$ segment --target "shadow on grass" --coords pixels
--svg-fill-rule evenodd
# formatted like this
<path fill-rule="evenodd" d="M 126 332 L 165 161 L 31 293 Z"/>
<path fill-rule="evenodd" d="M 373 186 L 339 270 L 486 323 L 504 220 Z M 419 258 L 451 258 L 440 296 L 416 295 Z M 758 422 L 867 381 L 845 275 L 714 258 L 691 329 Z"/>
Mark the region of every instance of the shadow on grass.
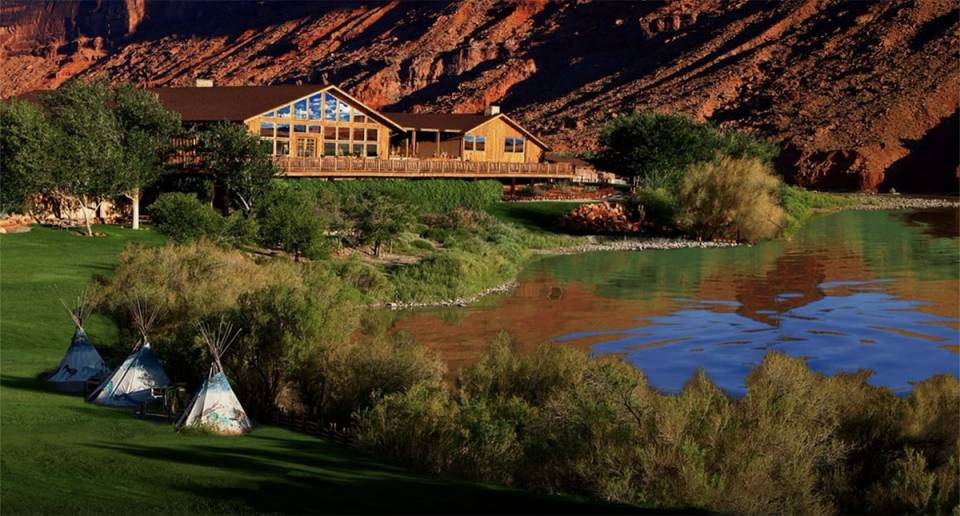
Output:
<path fill-rule="evenodd" d="M 157 462 L 171 462 L 220 470 L 236 478 L 235 486 L 225 487 L 221 480 L 209 485 L 196 482 L 173 483 L 166 487 L 231 504 L 240 504 L 259 512 L 304 513 L 553 513 L 576 514 L 616 513 L 621 514 L 643 512 L 639 508 L 540 495 L 497 486 L 410 475 L 400 468 L 380 464 L 348 449 L 336 446 L 319 439 L 281 439 L 253 434 L 232 438 L 182 436 L 182 444 L 177 446 L 148 446 L 123 443 L 106 443 L 94 445 L 99 448 Z"/>
<path fill-rule="evenodd" d="M 24 377 L 5 375 L 0 376 L 0 387 L 19 390 L 37 392 L 48 394 L 65 396 L 83 398 L 84 392 L 72 392 L 58 389 L 52 383 L 45 381 L 45 373 L 34 377 Z"/>

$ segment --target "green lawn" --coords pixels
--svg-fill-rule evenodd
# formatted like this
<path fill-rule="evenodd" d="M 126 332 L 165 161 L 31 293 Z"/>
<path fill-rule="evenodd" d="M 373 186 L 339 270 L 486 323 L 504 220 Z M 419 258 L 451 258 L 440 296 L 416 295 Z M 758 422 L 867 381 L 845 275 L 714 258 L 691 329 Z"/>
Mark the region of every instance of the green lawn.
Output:
<path fill-rule="evenodd" d="M 516 224 L 532 231 L 539 232 L 545 232 L 553 234 L 557 233 L 556 221 L 580 205 L 585 201 L 532 201 L 530 202 L 500 202 L 489 207 L 488 211 L 502 221 Z"/>
<path fill-rule="evenodd" d="M 4 514 L 43 513 L 116 513 L 327 512 L 622 512 L 624 508 L 549 497 L 492 486 L 417 476 L 315 438 L 263 425 L 245 437 L 179 436 L 169 424 L 139 419 L 127 411 L 87 404 L 81 396 L 58 393 L 36 377 L 40 372 L 56 366 L 68 344 L 74 328 L 58 299 L 74 297 L 94 274 L 110 274 L 118 252 L 128 243 L 159 244 L 163 239 L 154 233 L 103 226 L 104 238 L 83 238 L 66 231 L 36 227 L 28 234 L 0 235 L 0 510 Z M 107 320 L 94 316 L 87 328 L 97 345 L 113 344 L 117 332 Z"/>

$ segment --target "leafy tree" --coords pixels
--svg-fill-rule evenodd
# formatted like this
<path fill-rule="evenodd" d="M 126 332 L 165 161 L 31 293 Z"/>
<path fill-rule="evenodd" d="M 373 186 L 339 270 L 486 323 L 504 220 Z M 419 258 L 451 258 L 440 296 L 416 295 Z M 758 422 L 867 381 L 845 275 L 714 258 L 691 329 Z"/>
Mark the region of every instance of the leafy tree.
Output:
<path fill-rule="evenodd" d="M 43 95 L 42 103 L 48 111 L 50 120 L 56 127 L 56 139 L 47 151 L 53 161 L 52 185 L 63 195 L 77 202 L 77 207 L 82 213 L 88 236 L 93 236 L 87 207 L 91 201 L 96 202 L 97 209 L 106 198 L 119 195 L 126 187 L 123 171 L 124 167 L 121 130 L 111 109 L 111 90 L 104 81 L 69 80 L 59 90 Z"/>
<path fill-rule="evenodd" d="M 14 99 L 7 103 L 0 105 L 0 171 L 0 212 L 21 209 L 30 194 L 41 190 L 44 186 L 49 184 L 52 178 L 53 164 L 50 153 L 50 143 L 56 140 L 53 136 L 54 130 L 44 112 L 35 104 Z"/>
<path fill-rule="evenodd" d="M 361 243 L 373 245 L 374 256 L 380 257 L 383 244 L 393 242 L 403 232 L 409 230 L 415 220 L 412 208 L 405 203 L 397 195 L 386 192 L 367 191 L 357 199 L 352 210 L 355 223 L 355 229 L 359 236 Z"/>
<path fill-rule="evenodd" d="M 164 159 L 172 149 L 171 138 L 180 130 L 180 119 L 178 114 L 164 108 L 155 94 L 124 84 L 113 91 L 114 102 L 113 107 L 120 131 L 124 163 L 120 180 L 132 202 L 133 208 L 132 229 L 139 229 L 139 218 L 140 198 L 142 189 L 159 178 L 164 168 Z"/>
<path fill-rule="evenodd" d="M 322 215 L 314 197 L 307 192 L 297 190 L 275 189 L 265 195 L 256 210 L 259 226 L 261 243 L 266 246 L 281 249 L 294 255 L 297 260 L 302 255 L 312 258 L 318 258 L 324 254 L 326 238 L 324 232 L 329 223 Z"/>
<path fill-rule="evenodd" d="M 736 131 L 723 131 L 705 123 L 699 123 L 683 115 L 645 111 L 636 112 L 614 119 L 602 129 L 599 140 L 601 148 L 596 157 L 600 164 L 619 174 L 633 178 L 635 182 L 650 188 L 665 188 L 669 191 L 676 192 L 684 170 L 692 164 L 711 161 L 718 152 L 736 158 L 755 158 L 765 161 L 772 161 L 778 153 L 776 145 Z"/>
<path fill-rule="evenodd" d="M 235 197 L 244 213 L 249 215 L 256 200 L 263 194 L 278 171 L 268 152 L 258 137 L 247 132 L 243 126 L 223 122 L 216 124 L 199 134 L 198 151 L 216 181 Z"/>

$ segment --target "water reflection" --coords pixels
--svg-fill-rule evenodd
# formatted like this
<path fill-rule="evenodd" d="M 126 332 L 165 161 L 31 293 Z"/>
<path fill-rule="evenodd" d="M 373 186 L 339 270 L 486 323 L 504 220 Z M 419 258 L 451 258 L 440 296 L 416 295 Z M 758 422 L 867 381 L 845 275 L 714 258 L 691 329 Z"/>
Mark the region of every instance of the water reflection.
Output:
<path fill-rule="evenodd" d="M 667 390 L 677 389 L 698 368 L 703 367 L 717 382 L 735 393 L 742 389 L 744 373 L 772 348 L 807 358 L 815 369 L 828 373 L 866 368 L 875 370 L 874 382 L 902 391 L 909 389 L 909 382 L 943 372 L 960 373 L 960 343 L 958 269 L 957 209 L 919 212 L 845 212 L 813 218 L 793 239 L 734 249 L 695 249 L 625 253 L 598 253 L 553 257 L 535 262 L 520 277 L 518 291 L 460 311 L 460 318 L 444 320 L 443 310 L 414 311 L 397 321 L 396 328 L 412 332 L 419 340 L 440 351 L 454 369 L 474 361 L 498 331 L 508 331 L 519 345 L 531 347 L 554 340 L 600 353 L 617 353 L 646 371 L 655 385 Z"/>

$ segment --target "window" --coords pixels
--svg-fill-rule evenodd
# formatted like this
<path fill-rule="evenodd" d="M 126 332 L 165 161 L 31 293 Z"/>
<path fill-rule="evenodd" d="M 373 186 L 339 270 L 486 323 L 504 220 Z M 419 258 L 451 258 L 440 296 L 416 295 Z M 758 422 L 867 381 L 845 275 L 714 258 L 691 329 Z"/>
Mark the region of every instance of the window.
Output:
<path fill-rule="evenodd" d="M 302 99 L 294 103 L 294 117 L 299 120 L 306 120 L 308 117 L 307 103 L 307 99 Z"/>
<path fill-rule="evenodd" d="M 336 144 L 332 142 L 324 142 L 323 152 L 324 156 L 336 156 Z"/>
<path fill-rule="evenodd" d="M 276 137 L 289 137 L 290 133 L 290 124 L 280 123 L 282 124 L 276 124 L 276 130 L 277 128 Z"/>
<path fill-rule="evenodd" d="M 378 153 L 377 152 L 377 145 L 375 144 L 367 144 L 366 147 L 366 156 L 369 157 L 377 157 Z"/>
<path fill-rule="evenodd" d="M 341 101 L 338 104 L 338 121 L 345 122 L 350 122 L 350 112 L 351 110 L 349 105 Z"/>
<path fill-rule="evenodd" d="M 274 123 L 268 122 L 262 122 L 260 125 L 260 137 L 268 137 L 272 138 L 274 135 Z"/>
<path fill-rule="evenodd" d="M 324 119 L 328 121 L 336 121 L 336 109 L 337 99 L 329 94 L 324 94 Z"/>
<path fill-rule="evenodd" d="M 309 111 L 308 116 L 310 120 L 320 120 L 322 117 L 322 94 L 317 94 L 309 97 Z"/>
<path fill-rule="evenodd" d="M 337 129 L 336 127 L 325 126 L 323 129 L 323 135 L 326 140 L 336 140 Z"/>
<path fill-rule="evenodd" d="M 270 111 L 272 112 L 269 112 L 262 116 L 269 118 L 272 118 L 276 116 L 276 115 L 274 111 Z"/>
<path fill-rule="evenodd" d="M 276 116 L 280 118 L 289 118 L 290 116 L 290 107 L 291 106 L 287 105 L 276 110 Z"/>
<path fill-rule="evenodd" d="M 366 131 L 366 141 L 374 141 L 374 142 L 378 140 L 378 130 L 374 128 L 368 128 Z"/>
<path fill-rule="evenodd" d="M 485 151 L 485 136 L 464 135 L 464 146 L 465 150 L 472 151 Z"/>
<path fill-rule="evenodd" d="M 352 146 L 352 151 L 351 155 L 358 156 L 363 156 L 364 150 L 364 145 L 355 143 Z"/>
<path fill-rule="evenodd" d="M 368 121 L 367 116 L 356 111 L 354 111 L 354 120 L 352 120 L 356 123 L 365 123 Z"/>
<path fill-rule="evenodd" d="M 307 129 L 306 125 L 302 124 L 295 124 L 293 127 L 294 132 L 302 133 L 306 133 Z"/>
<path fill-rule="evenodd" d="M 524 152 L 524 138 L 505 137 L 504 151 L 508 153 L 520 153 Z"/>
<path fill-rule="evenodd" d="M 350 128 L 341 127 L 337 129 L 338 138 L 336 139 L 343 141 L 350 140 Z"/>
<path fill-rule="evenodd" d="M 302 138 L 297 140 L 297 157 L 314 157 L 316 148 L 316 140 L 309 138 Z"/>
<path fill-rule="evenodd" d="M 275 155 L 282 156 L 286 156 L 290 154 L 290 144 L 289 140 L 277 140 L 276 142 Z"/>
<path fill-rule="evenodd" d="M 337 155 L 342 156 L 346 156 L 350 155 L 350 145 L 347 143 L 339 143 L 337 147 L 338 153 L 337 151 Z"/>
<path fill-rule="evenodd" d="M 321 130 L 321 127 L 317 125 L 310 125 L 307 127 L 308 133 L 319 134 L 320 134 Z"/>

